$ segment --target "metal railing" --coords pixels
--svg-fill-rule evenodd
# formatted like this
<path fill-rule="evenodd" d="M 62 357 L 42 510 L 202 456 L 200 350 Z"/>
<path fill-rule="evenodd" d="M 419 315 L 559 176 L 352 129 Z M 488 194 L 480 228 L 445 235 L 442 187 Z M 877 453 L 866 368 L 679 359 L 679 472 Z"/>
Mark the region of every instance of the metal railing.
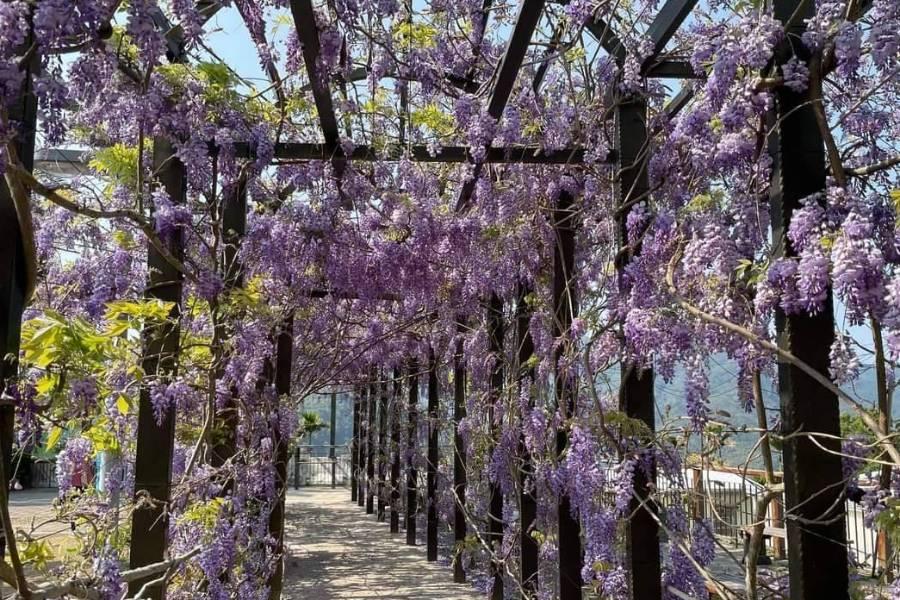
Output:
<path fill-rule="evenodd" d="M 348 445 L 304 445 L 296 447 L 288 465 L 288 485 L 297 489 L 310 486 L 327 486 L 336 487 L 349 485 L 350 479 L 350 455 Z"/>
<path fill-rule="evenodd" d="M 699 489 L 695 489 L 698 479 L 688 481 L 689 498 L 676 499 L 674 494 L 668 494 L 664 491 L 659 495 L 664 506 L 680 501 L 685 503 L 688 511 L 697 513 L 710 521 L 716 534 L 733 540 L 736 545 L 742 544 L 744 535 L 755 524 L 757 507 L 766 490 L 750 477 L 741 482 L 717 481 L 713 471 L 703 470 Z M 882 566 L 884 558 L 879 556 L 877 531 L 865 525 L 863 509 L 855 502 L 845 501 L 846 523 L 845 527 L 848 555 L 858 567 L 870 569 Z M 766 515 L 764 525 L 770 531 L 780 531 L 784 529 L 784 495 L 771 500 Z M 784 551 L 787 541 L 773 534 L 765 539 L 766 550 L 778 554 Z"/>

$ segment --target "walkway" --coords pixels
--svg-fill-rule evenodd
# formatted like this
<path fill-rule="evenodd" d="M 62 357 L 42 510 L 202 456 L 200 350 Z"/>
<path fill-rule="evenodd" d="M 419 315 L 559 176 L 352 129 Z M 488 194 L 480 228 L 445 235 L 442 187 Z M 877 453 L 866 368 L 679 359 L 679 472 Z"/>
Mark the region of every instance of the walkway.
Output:
<path fill-rule="evenodd" d="M 299 491 L 290 491 L 287 498 L 286 539 L 287 546 L 285 598 L 293 600 L 383 599 L 400 600 L 475 600 L 484 597 L 467 585 L 453 583 L 451 570 L 444 566 L 426 562 L 424 547 L 405 546 L 405 537 L 390 534 L 386 523 L 377 523 L 373 515 L 366 515 L 363 509 L 350 502 L 349 489 L 305 488 Z"/>

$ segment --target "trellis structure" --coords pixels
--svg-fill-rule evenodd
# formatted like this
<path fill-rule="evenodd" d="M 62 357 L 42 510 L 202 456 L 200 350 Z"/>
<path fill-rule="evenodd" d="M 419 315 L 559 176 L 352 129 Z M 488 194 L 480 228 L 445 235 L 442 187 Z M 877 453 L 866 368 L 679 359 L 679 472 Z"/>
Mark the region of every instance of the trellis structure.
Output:
<path fill-rule="evenodd" d="M 415 465 L 400 462 L 401 379 L 407 380 L 409 454 L 415 451 L 420 366 L 411 361 L 405 375 L 373 372 L 372 385 L 360 390 L 354 402 L 351 498 L 374 513 L 373 490 L 377 492 L 379 518 L 389 507 L 391 532 L 399 532 L 400 512 L 405 509 L 407 543 L 415 544 L 419 493 Z M 785 444 L 785 486 L 788 510 L 799 517 L 787 523 L 792 599 L 833 598 L 835 590 L 846 590 L 848 578 L 844 539 L 843 503 L 836 501 L 842 476 L 839 456 L 821 453 L 810 440 L 797 435 Z M 290 1 L 324 143 L 278 143 L 275 152 L 276 161 L 330 161 L 339 184 L 348 162 L 399 160 L 471 164 L 472 174 L 461 188 L 455 209 L 465 211 L 473 201 L 474 184 L 486 163 L 564 165 L 578 170 L 586 151 L 578 147 L 550 152 L 538 148 L 489 146 L 479 162 L 468 147 L 443 147 L 437 154 L 420 145 L 344 150 L 328 83 L 317 73 L 320 45 L 311 0 Z M 784 256 L 794 253 L 784 234 L 801 199 L 824 189 L 826 172 L 823 142 L 806 96 L 781 87 L 771 119 L 776 131 L 769 149 L 776 162 L 770 197 L 773 214 L 773 238 Z M 161 561 L 165 555 L 165 505 L 169 494 L 174 431 L 174 411 L 161 424 L 155 420 L 147 388 L 141 394 L 137 444 L 136 489 L 146 491 L 154 501 L 134 514 L 130 566 L 137 567 Z M 647 166 L 652 149 L 646 97 L 621 97 L 615 111 L 617 146 L 606 159 L 616 168 L 620 252 L 615 266 L 622 274 L 638 249 L 628 244 L 625 225 L 629 212 L 650 195 Z M 3 184 L 0 199 L 0 357 L 17 355 L 22 314 L 31 284 L 11 194 Z M 662 596 L 658 520 L 650 493 L 654 483 L 639 472 L 626 533 L 631 586 L 635 600 L 656 600 Z M 840 435 L 837 399 L 794 366 L 779 366 L 779 390 L 785 430 Z M 556 235 L 553 262 L 553 298 L 557 337 L 565 339 L 579 310 L 573 284 L 576 277 L 575 247 L 578 234 L 577 199 L 564 192 L 557 199 L 551 218 Z M 146 332 L 145 373 L 169 371 L 179 350 L 177 320 L 182 291 L 180 273 L 151 245 L 147 296 L 175 303 L 172 323 Z M 498 121 L 503 114 L 545 4 L 543 0 L 523 0 L 490 93 L 487 112 Z M 820 315 L 778 317 L 779 345 L 827 376 L 828 356 L 834 329 L 830 302 Z M 646 33 L 654 48 L 640 68 L 645 77 L 692 79 L 698 76 L 686 62 L 665 55 L 665 48 L 698 0 L 667 0 Z M 559 598 L 567 600 L 582 598 L 582 558 L 580 525 L 564 493 L 558 506 Z M 433 359 L 427 367 L 429 443 L 426 495 L 428 560 L 437 560 L 436 488 L 438 456 L 438 365 Z M 623 412 L 654 430 L 653 372 L 627 363 L 623 369 L 618 401 Z M 537 588 L 538 547 L 529 533 L 535 518 L 535 497 L 525 490 L 520 499 L 522 588 L 533 593 Z M 176 203 L 185 196 L 185 170 L 167 141 L 155 140 L 154 159 L 163 186 Z M 11 117 L 27 125 L 17 148 L 24 166 L 32 168 L 37 109 L 34 93 L 27 86 L 20 102 L 10 108 Z M 465 450 L 458 432 L 454 431 L 455 540 L 462 543 L 467 535 Z M 233 265 L 245 228 L 246 188 L 231 190 L 225 213 L 235 237 L 228 242 L 226 264 Z M 274 337 L 277 348 L 272 376 L 279 394 L 290 392 L 291 320 Z M 523 287 L 516 306 L 519 377 L 523 377 L 534 347 L 528 329 L 527 288 Z M 800 36 L 813 5 L 803 0 L 774 0 L 775 17 L 787 24 L 792 38 Z M 610 24 L 594 18 L 586 26 L 600 45 L 621 65 L 626 59 L 626 48 Z M 453 425 L 465 416 L 466 372 L 461 345 L 456 348 L 454 363 Z M 491 489 L 489 544 L 502 540 L 502 494 L 496 486 Z M 558 372 L 555 383 L 556 400 L 564 416 L 574 410 L 574 382 Z M 13 434 L 12 407 L 6 402 L 0 409 L 0 443 L 8 461 Z M 186 61 L 184 40 L 179 29 L 167 27 L 171 62 Z M 493 598 L 503 598 L 503 565 L 494 564 Z M 788 37 L 778 52 L 777 62 L 784 65 L 796 52 Z M 672 115 L 691 100 L 688 87 L 668 105 Z M 277 539 L 283 536 L 283 504 L 271 523 Z M 216 1 L 198 2 L 207 20 L 221 7 Z M 491 384 L 498 395 L 504 379 L 499 358 Z M 537 93 L 552 55 L 547 56 L 532 84 Z M 15 376 L 16 362 L 3 358 L 3 380 Z M 494 325 L 503 303 L 485 298 Z M 530 461 L 522 443 L 522 483 L 530 474 Z M 177 258 L 184 250 L 177 235 L 166 250 Z M 217 416 L 229 430 L 235 429 L 233 410 Z M 566 433 L 559 431 L 556 451 L 564 453 L 568 444 Z M 503 334 L 494 331 L 492 351 L 500 355 Z M 250 144 L 237 144 L 238 155 L 251 156 Z M 234 451 L 226 442 L 218 459 L 225 461 Z M 279 471 L 283 488 L 286 457 L 280 455 Z M 462 565 L 455 563 L 455 580 L 465 580 Z M 406 472 L 406 503 L 400 501 L 404 468 Z M 311 290 L 311 297 L 331 297 L 329 290 Z M 471 90 L 476 82 L 464 79 L 455 84 Z M 152 597 L 163 598 L 164 590 L 157 585 Z M 147 581 L 132 582 L 132 594 Z M 491 0 L 485 0 L 484 16 L 487 20 Z M 810 524 L 820 518 L 826 515 L 828 524 Z M 241 286 L 240 278 L 231 278 L 228 285 Z M 859 17 L 872 3 L 862 2 Z M 27 81 L 33 65 L 25 64 Z M 459 315 L 461 329 L 468 318 Z"/>

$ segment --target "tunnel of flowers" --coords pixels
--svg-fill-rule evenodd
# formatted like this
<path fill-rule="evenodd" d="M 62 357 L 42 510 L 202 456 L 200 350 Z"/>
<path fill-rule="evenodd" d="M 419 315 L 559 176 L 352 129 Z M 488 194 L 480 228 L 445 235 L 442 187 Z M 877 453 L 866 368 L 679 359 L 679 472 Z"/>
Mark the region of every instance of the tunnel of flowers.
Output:
<path fill-rule="evenodd" d="M 301 599 L 285 589 L 288 464 L 309 426 L 303 403 L 315 393 L 345 393 L 352 480 L 345 496 L 388 524 L 397 544 L 419 545 L 455 579 L 490 599 L 900 599 L 895 560 L 900 544 L 900 461 L 893 406 L 900 349 L 900 1 L 884 0 L 5 0 L 0 3 L 0 376 L 0 480 L 15 482 L 25 454 L 53 454 L 58 488 L 52 519 L 72 534 L 61 548 L 16 518 L 14 489 L 0 484 L 0 596 L 19 599 Z M 739 590 L 720 581 L 714 564 L 731 557 L 716 534 L 720 513 L 699 509 L 690 469 L 708 463 L 736 435 L 750 440 L 737 464 L 759 471 L 758 517 L 746 530 Z M 862 568 L 848 552 L 845 506 L 856 501 L 879 545 L 877 564 Z M 784 530 L 782 571 L 757 569 L 757 557 Z M 103 456 L 103 486 L 86 481 L 86 465 Z M 775 523 L 765 518 L 778 497 Z"/>

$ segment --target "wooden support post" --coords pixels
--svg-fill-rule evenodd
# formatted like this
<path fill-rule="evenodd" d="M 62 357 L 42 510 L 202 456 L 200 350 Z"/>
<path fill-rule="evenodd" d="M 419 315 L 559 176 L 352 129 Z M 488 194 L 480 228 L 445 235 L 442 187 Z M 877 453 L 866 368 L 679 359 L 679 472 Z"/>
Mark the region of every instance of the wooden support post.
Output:
<path fill-rule="evenodd" d="M 332 489 L 336 488 L 337 463 L 336 460 L 336 437 L 337 417 L 336 413 L 337 405 L 337 394 L 332 390 L 330 401 L 330 440 L 329 457 L 331 464 L 331 485 Z"/>
<path fill-rule="evenodd" d="M 456 500 L 454 515 L 454 538 L 456 555 L 454 559 L 454 581 L 458 583 L 466 582 L 466 576 L 462 558 L 462 551 L 467 535 L 467 528 L 465 512 L 467 480 L 465 443 L 459 431 L 460 422 L 466 417 L 466 372 L 462 339 L 457 339 L 454 355 L 454 488 Z M 464 329 L 463 320 L 459 320 L 457 330 L 460 336 Z"/>
<path fill-rule="evenodd" d="M 387 371 L 382 368 L 379 373 L 378 395 L 379 399 L 378 418 L 379 423 L 378 436 L 377 486 L 377 519 L 380 523 L 386 520 L 386 506 L 388 502 L 388 496 L 386 482 L 389 453 L 387 449 L 387 434 L 389 402 L 387 375 Z"/>
<path fill-rule="evenodd" d="M 4 178 L 0 177 L 0 394 L 5 392 L 8 385 L 14 384 L 18 374 L 18 357 L 20 348 L 22 316 L 25 307 L 27 290 L 29 285 L 26 265 L 24 240 L 12 196 Z M 25 63 L 20 93 L 13 103 L 5 107 L 10 122 L 19 126 L 15 143 L 22 166 L 30 172 L 34 166 L 35 142 L 38 103 L 33 87 L 33 76 L 40 68 L 39 52 L 33 52 L 31 60 Z M 15 472 L 12 453 L 15 419 L 15 406 L 5 402 L 0 405 L 0 446 L 4 462 L 3 466 L 7 481 L 0 481 L 0 485 L 8 485 Z M 0 531 L 0 558 L 5 557 L 6 547 L 5 538 Z M 22 51 L 26 52 L 33 42 L 33 30 L 29 32 Z"/>
<path fill-rule="evenodd" d="M 294 490 L 300 490 L 300 480 L 301 476 L 300 471 L 300 445 L 295 445 L 293 449 L 293 473 L 292 477 Z"/>
<path fill-rule="evenodd" d="M 390 533 L 399 533 L 399 522 L 401 498 L 400 491 L 401 459 L 401 445 L 402 387 L 401 372 L 400 368 L 395 368 L 393 374 L 393 392 L 391 400 L 391 463 L 390 486 Z"/>
<path fill-rule="evenodd" d="M 578 307 L 575 285 L 575 240 L 577 208 L 574 204 L 574 198 L 567 192 L 561 192 L 552 211 L 552 222 L 554 231 L 553 270 L 554 337 L 569 337 L 572 322 L 577 314 Z M 583 583 L 581 574 L 583 559 L 580 524 L 572 511 L 570 499 L 567 493 L 562 493 L 558 505 L 558 554 L 559 600 L 581 600 Z M 576 404 L 576 389 L 572 374 L 562 370 L 559 365 L 568 344 L 562 344 L 554 353 L 555 392 L 557 405 L 565 419 L 574 416 Z M 566 450 L 568 443 L 568 432 L 562 427 L 557 433 L 557 453 L 560 457 Z"/>
<path fill-rule="evenodd" d="M 537 512 L 537 504 L 533 479 L 534 471 L 531 456 L 525 444 L 524 433 L 519 439 L 519 452 L 521 463 L 519 474 L 520 496 L 520 582 L 527 598 L 535 597 L 538 589 L 538 556 L 539 546 L 532 534 Z M 527 301 L 532 289 L 526 284 L 520 284 L 516 306 L 516 319 L 517 361 L 519 389 L 520 397 L 525 386 L 529 387 L 528 396 L 528 408 L 533 408 L 533 396 L 530 391 L 534 377 L 534 368 L 531 363 L 534 353 L 534 345 L 530 330 L 530 321 L 533 313 Z"/>
<path fill-rule="evenodd" d="M 357 475 L 358 489 L 357 502 L 359 507 L 365 507 L 366 485 L 366 477 L 365 473 L 366 457 L 366 446 L 368 435 L 367 427 L 368 397 L 368 386 L 361 386 L 359 394 L 360 414 L 357 462 Z"/>
<path fill-rule="evenodd" d="M 487 426 L 492 440 L 491 454 L 494 451 L 493 445 L 500 435 L 500 427 L 496 420 L 496 404 L 502 401 L 504 378 L 504 367 L 503 344 L 505 331 L 503 316 L 503 300 L 494 293 L 489 301 L 487 320 L 488 327 L 489 347 L 493 362 L 490 383 L 488 418 Z M 488 535 L 487 540 L 492 553 L 491 571 L 493 579 L 491 595 L 493 600 L 504 600 L 504 564 L 497 558 L 501 555 L 504 532 L 503 507 L 504 498 L 498 481 L 489 481 Z"/>
<path fill-rule="evenodd" d="M 783 495 L 780 494 L 771 500 L 770 508 L 773 528 L 785 528 L 783 509 Z M 778 536 L 773 536 L 772 541 L 772 545 L 773 557 L 779 559 L 784 559 L 786 556 L 785 538 Z"/>
<path fill-rule="evenodd" d="M 282 594 L 284 575 L 284 534 L 286 507 L 287 475 L 287 466 L 289 454 L 289 440 L 282 437 L 281 432 L 275 429 L 273 437 L 275 444 L 275 470 L 278 499 L 270 515 L 269 534 L 276 542 L 275 552 L 278 557 L 275 569 L 269 580 L 269 600 L 279 600 Z M 293 314 L 286 316 L 276 339 L 274 381 L 279 406 L 283 398 L 289 397 L 291 392 L 291 378 L 293 358 Z"/>
<path fill-rule="evenodd" d="M 376 474 L 375 469 L 377 424 L 377 370 L 373 368 L 370 373 L 368 400 L 366 451 L 366 487 L 367 491 L 366 504 L 366 514 L 374 514 L 374 498 L 377 492 Z"/>
<path fill-rule="evenodd" d="M 706 495 L 704 487 L 703 470 L 701 467 L 692 467 L 691 472 L 692 510 L 692 518 L 695 520 L 702 520 L 706 518 Z"/>
<path fill-rule="evenodd" d="M 241 243 L 246 232 L 247 214 L 247 191 L 246 180 L 242 178 L 228 189 L 224 190 L 221 215 L 222 225 L 224 287 L 228 291 L 243 287 L 243 270 L 238 259 Z M 239 416 L 236 390 L 230 390 L 227 398 L 221 407 L 216 412 L 214 426 L 214 441 L 210 454 L 210 464 L 215 468 L 220 468 L 233 458 L 236 452 L 236 439 Z M 228 330 L 219 313 L 217 318 L 214 350 L 217 355 L 217 377 L 224 376 L 225 358 L 223 347 Z M 231 487 L 229 482 L 226 487 Z"/>
<path fill-rule="evenodd" d="M 141 386 L 137 431 L 135 467 L 135 490 L 137 499 L 146 494 L 153 503 L 144 502 L 133 512 L 130 552 L 130 568 L 134 569 L 164 560 L 167 545 L 168 507 L 175 428 L 175 408 L 169 406 L 158 421 L 150 395 L 150 386 L 146 383 Z M 148 260 L 149 280 L 145 295 L 149 299 L 172 303 L 173 307 L 165 323 L 147 325 L 144 332 L 144 355 L 142 366 L 148 380 L 163 380 L 174 375 L 176 371 L 179 342 L 183 274 L 169 263 L 157 249 L 150 244 Z M 186 183 L 185 170 L 170 141 L 158 137 L 153 146 L 153 164 L 164 190 L 175 204 L 184 204 L 186 200 Z M 167 250 L 179 260 L 183 254 L 183 233 L 178 230 L 166 240 Z M 164 585 L 153 585 L 145 597 L 151 600 L 161 600 L 164 595 Z M 129 595 L 135 595 L 153 576 L 133 581 L 129 585 Z"/>
<path fill-rule="evenodd" d="M 848 598 L 848 572 L 840 444 L 839 404 L 836 395 L 821 386 L 797 368 L 783 362 L 778 363 L 778 381 L 783 431 L 793 434 L 783 445 L 784 482 L 787 513 L 794 517 L 786 520 L 791 600 L 800 600 Z M 795 256 L 797 252 L 786 236 L 794 211 L 802 207 L 801 200 L 825 191 L 826 169 L 823 137 L 817 122 L 809 90 L 800 93 L 781 85 L 775 92 L 775 108 L 770 117 L 769 149 L 773 158 L 770 202 L 774 256 Z M 785 314 L 778 309 L 775 320 L 779 345 L 827 377 L 829 373 L 829 354 L 834 338 L 833 297 L 828 289 L 823 309 L 816 314 Z M 814 15 L 814 4 L 802 0 L 774 0 L 774 18 L 790 25 L 786 37 L 776 50 L 775 60 L 780 66 L 796 56 L 803 63 L 822 59 L 810 56 L 800 39 L 806 29 L 806 20 Z M 815 441 L 802 433 L 822 434 Z"/>
<path fill-rule="evenodd" d="M 351 502 L 357 502 L 359 489 L 358 488 L 358 463 L 360 439 L 360 418 L 361 420 L 360 410 L 361 400 L 358 392 L 354 392 L 352 397 L 353 403 L 353 430 L 350 448 L 350 456 L 351 464 L 350 468 L 351 484 Z"/>
<path fill-rule="evenodd" d="M 419 394 L 418 381 L 418 364 L 414 359 L 410 364 L 408 374 L 408 398 L 407 459 L 406 508 L 406 544 L 416 546 L 416 519 L 418 511 L 418 474 L 415 462 L 418 432 L 418 399 Z"/>
<path fill-rule="evenodd" d="M 633 484 L 634 492 L 630 509 L 632 516 L 626 525 L 626 542 L 632 591 L 635 600 L 657 600 L 662 597 L 661 578 L 661 563 L 657 522 L 655 516 L 656 507 L 649 501 L 651 489 L 655 484 L 655 465 L 651 459 L 647 469 L 635 469 Z M 616 113 L 619 153 L 621 161 L 619 187 L 620 207 L 631 206 L 649 194 L 649 179 L 647 171 L 649 148 L 646 99 L 640 96 L 620 99 Z M 642 421 L 650 431 L 655 431 L 655 413 L 654 380 L 652 370 L 630 363 L 623 364 L 619 395 L 619 407 L 628 417 Z M 617 229 L 619 248 L 616 265 L 620 278 L 620 288 L 625 289 L 624 271 L 638 249 L 628 244 L 626 222 L 630 209 L 619 210 Z M 645 508 L 640 508 L 643 500 Z"/>
<path fill-rule="evenodd" d="M 437 502 L 437 478 L 439 462 L 439 398 L 437 364 L 434 349 L 430 348 L 429 354 L 428 405 L 428 446 L 427 479 L 426 487 L 427 493 L 426 550 L 427 561 L 432 562 L 438 561 L 438 525 Z"/>

